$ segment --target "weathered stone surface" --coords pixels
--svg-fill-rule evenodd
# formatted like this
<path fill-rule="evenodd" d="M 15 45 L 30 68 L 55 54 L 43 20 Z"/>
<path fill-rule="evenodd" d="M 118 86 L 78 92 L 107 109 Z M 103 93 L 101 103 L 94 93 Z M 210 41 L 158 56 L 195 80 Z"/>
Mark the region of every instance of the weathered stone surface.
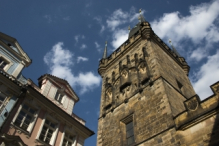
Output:
<path fill-rule="evenodd" d="M 126 134 L 126 121 L 130 120 L 130 116 L 133 122 L 135 143 L 132 145 L 147 146 L 168 146 L 213 145 L 219 143 L 219 139 L 216 138 L 219 133 L 218 120 L 218 93 L 219 82 L 211 87 L 215 94 L 206 100 L 201 102 L 195 92 L 187 76 L 189 68 L 184 58 L 177 55 L 160 39 L 155 35 L 150 27 L 149 23 L 143 22 L 138 33 L 131 37 L 109 57 L 100 61 L 99 72 L 103 79 L 102 87 L 100 113 L 98 128 L 97 146 L 122 146 L 127 145 Z"/>

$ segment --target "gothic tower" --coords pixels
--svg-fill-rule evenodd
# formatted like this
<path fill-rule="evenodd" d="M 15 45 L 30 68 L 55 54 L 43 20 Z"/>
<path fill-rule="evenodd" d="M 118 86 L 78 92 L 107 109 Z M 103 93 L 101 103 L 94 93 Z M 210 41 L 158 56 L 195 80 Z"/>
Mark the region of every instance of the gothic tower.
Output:
<path fill-rule="evenodd" d="M 174 48 L 175 47 L 170 48 L 154 33 L 149 23 L 144 18 L 140 13 L 139 22 L 135 27 L 130 30 L 128 40 L 125 42 L 109 56 L 107 56 L 107 46 L 105 49 L 103 57 L 100 61 L 98 71 L 102 78 L 102 86 L 100 112 L 98 124 L 97 146 L 111 146 L 154 145 L 160 143 L 171 145 L 181 145 L 182 141 L 177 130 L 176 117 L 186 110 L 185 102 L 196 94 L 192 86 L 188 77 L 189 70 L 190 68 L 183 57 L 181 57 Z"/>

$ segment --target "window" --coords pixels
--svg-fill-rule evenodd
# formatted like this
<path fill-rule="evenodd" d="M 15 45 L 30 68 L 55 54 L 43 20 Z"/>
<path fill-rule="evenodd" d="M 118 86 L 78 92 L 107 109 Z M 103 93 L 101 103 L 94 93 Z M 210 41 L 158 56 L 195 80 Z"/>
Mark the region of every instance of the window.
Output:
<path fill-rule="evenodd" d="M 55 96 L 55 100 L 56 100 L 60 103 L 62 103 L 62 100 L 64 95 L 58 92 L 57 92 Z"/>
<path fill-rule="evenodd" d="M 74 142 L 74 136 L 71 135 L 67 133 L 66 132 L 63 140 L 62 146 L 72 146 Z"/>
<path fill-rule="evenodd" d="M 126 137 L 127 145 L 129 146 L 133 144 L 134 144 L 135 140 L 134 142 L 134 134 L 133 125 L 133 121 L 132 121 L 126 124 Z"/>
<path fill-rule="evenodd" d="M 27 131 L 28 128 L 33 119 L 34 115 L 36 112 L 36 110 L 32 108 L 25 104 L 22 106 L 22 108 L 18 116 L 17 117 L 17 118 L 14 123 L 16 125 L 22 128 L 22 129 Z"/>
<path fill-rule="evenodd" d="M 183 85 L 177 80 L 176 79 L 178 87 L 180 92 L 182 92 Z"/>
<path fill-rule="evenodd" d="M 121 120 L 121 129 L 125 135 L 121 136 L 123 137 L 123 141 L 126 141 L 126 145 L 129 146 L 131 146 L 135 144 L 134 130 L 133 121 L 133 114 L 129 115 Z"/>
<path fill-rule="evenodd" d="M 52 122 L 50 122 L 50 121 L 46 119 L 44 125 L 40 134 L 39 139 L 49 144 L 54 132 L 56 129 L 56 124 Z"/>
<path fill-rule="evenodd" d="M 4 101 L 6 100 L 6 96 L 4 94 L 0 93 L 0 106 L 3 105 Z"/>
<path fill-rule="evenodd" d="M 0 58 L 0 69 L 4 69 L 7 64 L 8 64 L 4 59 Z"/>

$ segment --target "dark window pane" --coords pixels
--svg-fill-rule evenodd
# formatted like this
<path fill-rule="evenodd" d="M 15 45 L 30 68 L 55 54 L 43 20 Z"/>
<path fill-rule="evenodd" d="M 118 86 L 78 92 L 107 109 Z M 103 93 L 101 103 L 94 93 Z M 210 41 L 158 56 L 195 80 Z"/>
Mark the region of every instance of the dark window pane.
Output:
<path fill-rule="evenodd" d="M 51 123 L 47 120 L 44 122 L 49 125 Z"/>
<path fill-rule="evenodd" d="M 133 136 L 127 139 L 127 145 L 130 145 L 134 143 L 134 136 Z"/>
<path fill-rule="evenodd" d="M 19 115 L 25 116 L 26 113 L 25 112 L 21 110 L 20 114 Z"/>
<path fill-rule="evenodd" d="M 51 123 L 50 127 L 51 126 L 53 128 L 55 128 L 55 124 Z"/>
<path fill-rule="evenodd" d="M 20 115 L 16 118 L 21 121 L 22 121 L 24 116 L 22 115 Z"/>
<path fill-rule="evenodd" d="M 28 126 L 30 123 L 30 121 L 29 120 L 25 120 L 24 123 L 25 124 Z"/>
<path fill-rule="evenodd" d="M 17 119 L 14 124 L 18 126 L 20 126 L 21 122 L 21 121 Z"/>
<path fill-rule="evenodd" d="M 73 140 L 73 138 L 74 137 L 70 136 L 69 139 Z"/>
<path fill-rule="evenodd" d="M 133 129 L 131 129 L 127 131 L 126 136 L 127 138 L 133 135 L 134 135 L 134 133 Z"/>
<path fill-rule="evenodd" d="M 133 127 L 133 122 L 131 122 L 126 125 L 126 130 L 132 129 Z"/>
<path fill-rule="evenodd" d="M 0 94 L 0 101 L 4 102 L 3 101 L 5 100 L 6 96 Z"/>
<path fill-rule="evenodd" d="M 23 107 L 24 109 L 28 110 L 29 109 L 28 106 L 24 104 Z"/>
<path fill-rule="evenodd" d="M 45 141 L 47 143 L 51 142 L 50 141 L 50 138 L 46 138 Z"/>
<path fill-rule="evenodd" d="M 43 130 L 47 131 L 45 130 L 47 130 L 47 127 L 45 126 L 43 126 Z"/>
<path fill-rule="evenodd" d="M 36 113 L 35 112 L 33 109 L 31 109 L 28 111 L 32 114 Z"/>
<path fill-rule="evenodd" d="M 42 130 L 41 135 L 45 135 L 46 131 L 44 130 Z"/>
<path fill-rule="evenodd" d="M 51 133 L 52 135 L 53 131 L 54 130 L 49 129 L 48 133 Z"/>
<path fill-rule="evenodd" d="M 32 118 L 29 114 L 28 116 L 27 114 L 26 119 L 31 120 Z"/>
<path fill-rule="evenodd" d="M 43 141 L 44 137 L 44 135 L 40 135 L 39 139 Z"/>
<path fill-rule="evenodd" d="M 51 133 L 47 133 L 47 137 L 51 138 L 52 136 L 52 134 Z"/>

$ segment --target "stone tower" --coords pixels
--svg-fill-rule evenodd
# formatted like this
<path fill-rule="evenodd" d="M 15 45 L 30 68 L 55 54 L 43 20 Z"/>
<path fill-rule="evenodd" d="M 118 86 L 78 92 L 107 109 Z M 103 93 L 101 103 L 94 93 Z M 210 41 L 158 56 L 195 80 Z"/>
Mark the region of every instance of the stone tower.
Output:
<path fill-rule="evenodd" d="M 186 126 L 190 131 L 178 131 L 189 122 L 194 121 L 194 118 L 188 117 L 190 113 L 189 108 L 195 111 L 197 107 L 201 107 L 199 98 L 196 94 L 192 86 L 188 77 L 189 70 L 190 68 L 183 57 L 181 57 L 174 48 L 175 47 L 170 48 L 155 34 L 147 21 L 146 21 L 140 13 L 139 22 L 134 28 L 130 30 L 128 40 L 125 42 L 109 56 L 107 56 L 107 47 L 105 47 L 104 56 L 100 61 L 98 71 L 102 78 L 102 86 L 100 112 L 98 124 L 97 146 L 126 146 L 139 145 L 143 146 L 148 145 L 150 146 L 162 143 L 168 145 L 179 145 L 191 143 L 191 137 L 198 137 L 193 133 L 191 134 L 191 126 Z M 185 138 L 187 133 L 192 135 L 189 140 L 186 140 L 190 137 Z M 182 113 L 187 113 L 187 116 L 182 115 Z M 210 125 L 214 126 L 214 121 L 210 124 Z M 187 107 L 186 102 L 190 102 Z M 197 110 L 193 115 L 197 114 Z"/>

